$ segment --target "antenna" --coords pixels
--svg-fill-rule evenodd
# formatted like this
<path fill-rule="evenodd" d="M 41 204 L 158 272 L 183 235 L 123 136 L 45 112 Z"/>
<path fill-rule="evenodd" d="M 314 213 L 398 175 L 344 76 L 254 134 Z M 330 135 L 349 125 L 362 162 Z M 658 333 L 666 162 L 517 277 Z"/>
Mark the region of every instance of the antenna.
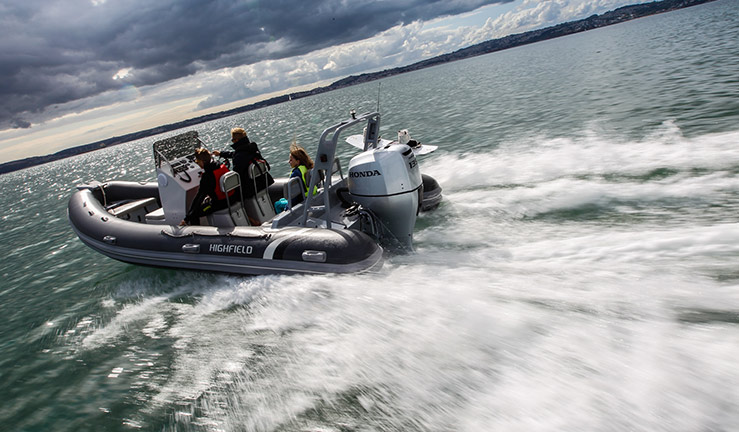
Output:
<path fill-rule="evenodd" d="M 377 103 L 377 107 L 376 112 L 379 112 L 380 110 L 380 92 L 381 82 L 378 81 L 378 90 Z"/>

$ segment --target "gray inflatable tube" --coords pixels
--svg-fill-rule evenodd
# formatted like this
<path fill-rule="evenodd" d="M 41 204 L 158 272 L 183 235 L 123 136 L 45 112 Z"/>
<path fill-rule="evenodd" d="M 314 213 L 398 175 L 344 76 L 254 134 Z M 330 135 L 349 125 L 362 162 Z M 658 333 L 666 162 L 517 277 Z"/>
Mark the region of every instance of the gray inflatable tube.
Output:
<path fill-rule="evenodd" d="M 68 217 L 75 232 L 86 245 L 107 256 L 128 263 L 152 266 L 249 275 L 351 273 L 369 271 L 381 267 L 383 251 L 372 238 L 361 231 L 295 227 L 276 229 L 260 226 L 243 226 L 222 228 L 209 226 L 185 226 L 159 225 L 123 219 L 105 209 L 115 203 L 152 198 L 159 202 L 157 184 L 115 181 L 81 188 L 69 199 Z"/>

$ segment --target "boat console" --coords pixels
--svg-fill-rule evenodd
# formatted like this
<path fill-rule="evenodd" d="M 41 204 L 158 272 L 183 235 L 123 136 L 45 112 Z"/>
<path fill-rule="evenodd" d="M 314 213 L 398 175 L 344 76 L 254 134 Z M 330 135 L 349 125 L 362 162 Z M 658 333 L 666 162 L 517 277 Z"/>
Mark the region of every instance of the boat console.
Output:
<path fill-rule="evenodd" d="M 157 223 L 169 225 L 177 225 L 185 216 L 190 204 L 197 193 L 202 173 L 202 169 L 195 163 L 194 150 L 199 147 L 204 147 L 198 136 L 198 131 L 191 131 L 176 136 L 155 142 L 153 146 L 158 187 L 162 208 L 146 215 L 147 223 Z"/>

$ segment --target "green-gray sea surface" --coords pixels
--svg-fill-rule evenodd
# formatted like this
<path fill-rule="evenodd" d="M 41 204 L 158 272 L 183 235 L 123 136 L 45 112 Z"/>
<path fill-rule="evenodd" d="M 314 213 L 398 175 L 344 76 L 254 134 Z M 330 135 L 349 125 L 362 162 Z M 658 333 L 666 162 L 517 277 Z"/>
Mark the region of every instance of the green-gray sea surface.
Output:
<path fill-rule="evenodd" d="M 242 277 L 141 267 L 116 262 L 87 248 L 76 238 L 66 219 L 66 205 L 77 184 L 94 180 L 153 180 L 152 137 L 0 177 L 0 241 L 4 252 L 0 269 L 0 429 L 11 431 L 391 431 L 739 431 L 739 11 L 736 0 L 719 1 L 385 79 L 195 126 L 211 149 L 226 148 L 229 128 L 242 125 L 261 147 L 277 176 L 288 174 L 287 149 L 293 138 L 312 152 L 323 129 L 347 117 L 349 110 L 371 111 L 380 103 L 385 138 L 406 127 L 420 141 L 440 146 L 436 153 L 420 158 L 421 170 L 437 179 L 445 191 L 440 209 L 420 215 L 415 236 L 417 254 L 389 257 L 380 273 L 342 276 Z M 356 150 L 343 146 L 344 167 Z"/>

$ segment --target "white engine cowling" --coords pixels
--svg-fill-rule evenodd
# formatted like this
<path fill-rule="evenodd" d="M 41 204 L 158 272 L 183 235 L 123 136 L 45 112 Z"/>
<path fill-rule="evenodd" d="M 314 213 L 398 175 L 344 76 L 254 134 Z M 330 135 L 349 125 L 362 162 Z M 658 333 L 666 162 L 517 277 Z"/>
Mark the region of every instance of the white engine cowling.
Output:
<path fill-rule="evenodd" d="M 415 155 L 410 147 L 396 144 L 377 149 L 369 150 L 356 156 L 350 161 L 349 168 L 348 188 L 353 200 L 377 215 L 387 230 L 405 247 L 412 250 L 412 235 L 420 203 L 419 197 L 422 192 L 422 178 Z"/>

